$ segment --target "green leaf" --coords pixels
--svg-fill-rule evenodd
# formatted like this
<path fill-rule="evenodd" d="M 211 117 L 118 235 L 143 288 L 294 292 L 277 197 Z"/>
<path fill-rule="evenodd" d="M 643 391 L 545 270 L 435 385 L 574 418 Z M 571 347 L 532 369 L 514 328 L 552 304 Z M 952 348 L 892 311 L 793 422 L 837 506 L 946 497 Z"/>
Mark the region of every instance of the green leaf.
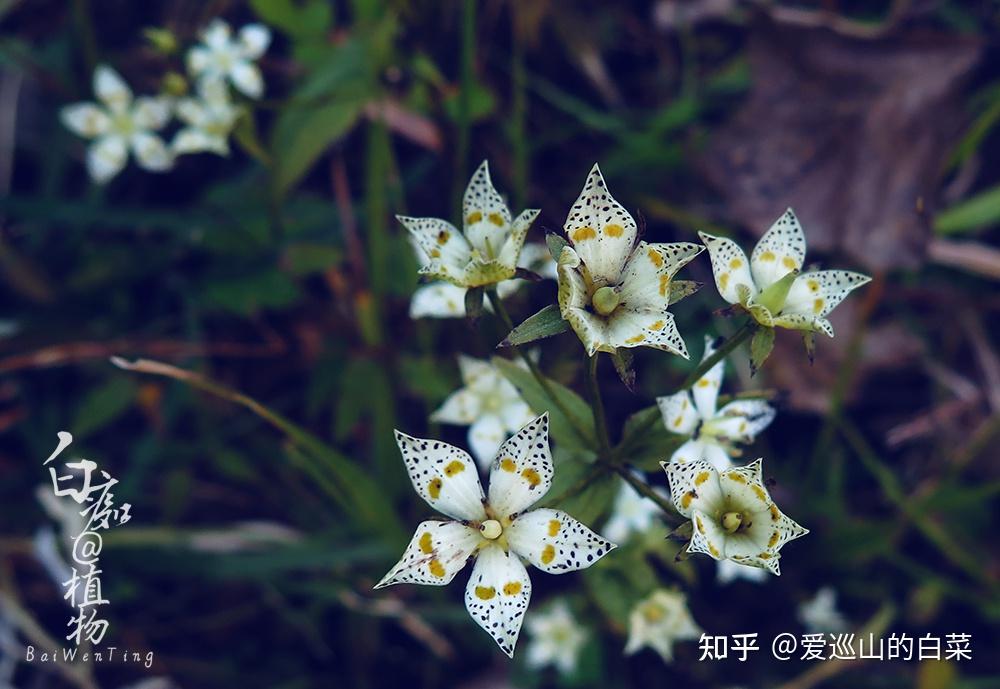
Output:
<path fill-rule="evenodd" d="M 275 125 L 275 135 L 272 147 L 274 162 L 274 188 L 278 197 L 284 197 L 309 170 L 334 142 L 346 135 L 356 122 L 361 114 L 363 103 L 357 100 L 340 101 L 310 109 L 290 109 L 283 112 Z"/>
<path fill-rule="evenodd" d="M 755 375 L 766 360 L 770 354 L 773 348 L 775 339 L 775 329 L 767 327 L 759 327 L 755 332 L 752 338 L 750 348 L 751 355 L 750 366 L 751 376 Z"/>
<path fill-rule="evenodd" d="M 246 153 L 266 166 L 271 165 L 271 159 L 263 143 L 260 141 L 253 112 L 248 110 L 242 113 L 235 123 L 232 133 L 234 139 Z"/>
<path fill-rule="evenodd" d="M 558 262 L 563 249 L 566 247 L 570 246 L 569 242 L 562 236 L 554 232 L 548 232 L 545 237 L 547 247 L 553 259 Z"/>
<path fill-rule="evenodd" d="M 217 280 L 204 285 L 202 293 L 206 305 L 244 315 L 252 315 L 261 309 L 285 307 L 299 298 L 299 288 L 290 277 L 276 269 L 269 269 L 249 276 Z"/>
<path fill-rule="evenodd" d="M 91 389 L 82 399 L 70 428 L 77 439 L 81 439 L 106 426 L 115 420 L 131 406 L 135 398 L 137 387 L 130 378 L 115 375 L 98 387 Z"/>
<path fill-rule="evenodd" d="M 632 352 L 627 349 L 620 348 L 615 350 L 611 357 L 616 371 L 622 382 L 630 392 L 635 393 L 636 374 L 633 366 L 634 358 Z"/>
<path fill-rule="evenodd" d="M 567 321 L 563 320 L 558 305 L 548 305 L 516 326 L 498 346 L 502 347 L 517 346 L 543 339 L 564 332 L 570 328 Z"/>
<path fill-rule="evenodd" d="M 492 363 L 503 376 L 517 388 L 527 404 L 536 413 L 549 412 L 551 435 L 559 442 L 572 448 L 587 449 L 597 444 L 593 436 L 590 407 L 581 397 L 568 388 L 546 377 L 548 387 L 571 416 L 572 420 L 551 400 L 545 390 L 532 373 L 511 361 L 500 357 L 493 357 Z M 585 438 L 581 438 L 574 429 L 574 422 L 576 428 L 584 429 Z"/>
<path fill-rule="evenodd" d="M 704 284 L 700 282 L 687 280 L 672 280 L 670 283 L 670 290 L 668 303 L 672 305 L 693 294 L 699 290 Z"/>
<path fill-rule="evenodd" d="M 465 317 L 473 322 L 479 319 L 483 312 L 484 287 L 480 286 L 467 289 L 464 300 Z"/>
<path fill-rule="evenodd" d="M 258 17 L 266 23 L 279 29 L 295 39 L 320 39 L 331 29 L 333 21 L 332 5 L 324 0 L 308 0 L 296 2 L 292 0 L 250 0 L 250 5 Z"/>
<path fill-rule="evenodd" d="M 296 243 L 286 246 L 281 259 L 282 266 L 292 275 L 301 276 L 322 272 L 338 264 L 343 254 L 339 248 L 317 243 Z"/>
<path fill-rule="evenodd" d="M 1000 219 L 1000 184 L 954 205 L 936 215 L 933 225 L 935 231 L 939 234 L 954 234 L 971 231 L 997 223 Z"/>
<path fill-rule="evenodd" d="M 632 414 L 625 422 L 621 447 L 626 450 L 621 459 L 645 471 L 661 471 L 659 462 L 668 461 L 673 453 L 688 437 L 669 432 L 663 425 L 659 408 L 655 404 Z"/>
<path fill-rule="evenodd" d="M 573 451 L 562 445 L 555 447 L 554 454 L 555 471 L 552 485 L 546 496 L 546 504 L 566 512 L 584 523 L 592 524 L 607 513 L 616 494 L 619 483 L 614 474 L 594 463 L 595 457 L 593 453 L 588 451 Z"/>

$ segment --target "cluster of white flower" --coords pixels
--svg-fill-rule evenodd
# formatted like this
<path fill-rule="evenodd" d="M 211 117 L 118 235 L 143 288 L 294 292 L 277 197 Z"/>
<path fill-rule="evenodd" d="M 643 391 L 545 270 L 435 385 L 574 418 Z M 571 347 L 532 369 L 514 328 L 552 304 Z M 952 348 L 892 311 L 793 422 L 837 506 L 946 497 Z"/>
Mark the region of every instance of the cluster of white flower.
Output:
<path fill-rule="evenodd" d="M 470 426 L 469 443 L 479 463 L 490 462 L 489 498 L 484 495 L 475 464 L 466 452 L 440 441 L 419 439 L 397 432 L 397 440 L 414 488 L 429 504 L 456 521 L 423 521 L 401 559 L 375 588 L 403 582 L 442 585 L 449 582 L 472 556 L 477 558 L 465 595 L 467 611 L 512 656 L 532 588 L 523 560 L 551 574 L 589 567 L 633 535 L 648 532 L 666 502 L 689 521 L 687 553 L 704 553 L 718 562 L 720 581 L 779 573 L 780 551 L 784 544 L 809 532 L 777 508 L 763 479 L 760 459 L 735 467 L 741 444 L 749 443 L 774 420 L 775 411 L 764 399 L 738 399 L 717 405 L 726 361 L 707 337 L 699 377 L 690 388 L 656 399 L 665 429 L 686 439 L 662 466 L 668 477 L 669 493 L 653 486 L 644 496 L 629 484 L 644 480 L 638 472 L 622 485 L 604 530 L 607 540 L 563 512 L 545 508 L 528 510 L 546 494 L 554 472 L 549 445 L 547 411 L 529 408 L 516 389 L 492 364 L 462 356 L 459 361 L 464 387 L 450 396 L 431 420 Z M 564 223 L 565 238 L 547 242 L 557 261 L 558 314 L 564 322 L 539 338 L 571 327 L 592 359 L 604 351 L 620 358 L 622 348 L 650 347 L 688 358 L 688 351 L 668 307 L 694 290 L 693 283 L 673 279 L 678 271 L 707 248 L 721 297 L 751 317 L 743 333 L 759 336 L 769 350 L 775 326 L 834 335 L 826 316 L 849 292 L 870 278 L 841 270 L 800 273 L 805 257 L 805 234 L 790 209 L 762 237 L 749 261 L 733 241 L 701 234 L 704 244 L 639 242 L 636 220 L 612 197 L 596 164 Z M 464 194 L 462 231 L 443 219 L 400 217 L 417 247 L 421 274 L 439 281 L 418 291 L 411 304 L 411 315 L 462 316 L 469 290 L 512 290 L 520 268 L 542 270 L 537 256 L 524 257 L 526 233 L 539 211 L 527 209 L 515 219 L 492 183 L 485 161 L 475 172 Z M 660 588 L 638 602 L 630 615 L 626 654 L 648 646 L 669 662 L 674 641 L 697 638 L 701 630 L 688 612 L 684 593 Z M 563 599 L 529 620 L 529 665 L 572 673 L 588 637 Z M 603 424 L 603 414 L 594 412 L 595 428 Z M 813 607 L 831 604 L 828 594 Z"/>
<path fill-rule="evenodd" d="M 91 178 L 98 183 L 106 183 L 126 166 L 130 150 L 141 168 L 159 172 L 171 169 L 178 155 L 209 151 L 221 155 L 228 155 L 228 138 L 244 109 L 231 98 L 230 85 L 249 98 L 259 98 L 263 92 L 263 78 L 254 61 L 261 57 L 270 43 L 271 35 L 267 28 L 258 24 L 245 25 L 234 38 L 228 24 L 217 18 L 200 33 L 202 43 L 188 50 L 186 61 L 188 74 L 195 84 L 195 95 L 176 99 L 168 95 L 134 97 L 132 90 L 115 70 L 103 64 L 96 68 L 93 79 L 93 88 L 97 101 L 72 104 L 61 109 L 61 119 L 67 128 L 82 137 L 92 140 L 86 155 L 86 165 Z M 182 124 L 168 145 L 160 135 L 175 114 Z"/>

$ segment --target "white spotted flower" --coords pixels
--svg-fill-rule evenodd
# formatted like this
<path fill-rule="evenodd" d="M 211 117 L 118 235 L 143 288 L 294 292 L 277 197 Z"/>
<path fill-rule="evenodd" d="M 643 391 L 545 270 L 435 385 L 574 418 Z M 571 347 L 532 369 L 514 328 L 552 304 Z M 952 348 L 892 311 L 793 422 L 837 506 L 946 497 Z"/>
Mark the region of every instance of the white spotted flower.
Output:
<path fill-rule="evenodd" d="M 810 633 L 830 633 L 834 634 L 846 631 L 849 625 L 847 621 L 837 608 L 836 597 L 836 591 L 830 587 L 822 587 L 812 599 L 800 605 L 797 611 L 797 617 Z"/>
<path fill-rule="evenodd" d="M 678 641 L 698 639 L 702 632 L 688 610 L 685 595 L 678 591 L 659 589 L 635 606 L 629 616 L 629 634 L 625 650 L 626 654 L 631 655 L 648 646 L 656 651 L 666 663 L 673 659 L 673 644 Z"/>
<path fill-rule="evenodd" d="M 561 674 L 570 675 L 576 671 L 581 651 L 589 636 L 587 629 L 574 617 L 566 601 L 560 599 L 543 612 L 534 613 L 526 619 L 526 627 L 530 640 L 527 650 L 527 665 L 537 670 L 547 666 L 554 666 Z"/>
<path fill-rule="evenodd" d="M 533 417 L 532 411 L 523 400 L 515 387 L 489 362 L 460 355 L 458 361 L 464 386 L 446 399 L 441 407 L 432 414 L 431 421 L 459 425 L 469 425 L 468 443 L 477 462 L 483 469 L 488 468 L 499 446 L 506 438 L 529 422 Z"/>
<path fill-rule="evenodd" d="M 626 541 L 631 535 L 644 533 L 652 527 L 661 513 L 661 509 L 652 499 L 642 496 L 627 482 L 623 480 L 613 505 L 611 515 L 602 530 L 603 534 L 611 541 L 621 543 Z M 654 489 L 658 493 L 662 493 L 662 489 Z"/>
<path fill-rule="evenodd" d="M 412 296 L 409 315 L 414 319 L 426 317 L 441 318 L 461 318 L 465 316 L 465 296 L 467 289 L 448 282 L 439 281 L 418 287 Z M 518 266 L 535 273 L 544 278 L 556 279 L 556 265 L 547 248 L 540 243 L 525 243 L 522 248 Z M 502 300 L 513 294 L 526 282 L 522 279 L 516 278 L 496 283 L 497 294 Z M 415 241 L 415 252 L 422 268 L 428 265 L 431 259 Z M 491 304 L 487 301 L 483 306 L 488 310 L 492 309 Z"/>
<path fill-rule="evenodd" d="M 676 272 L 702 251 L 704 247 L 691 243 L 636 243 L 638 232 L 635 220 L 608 192 L 599 168 L 595 163 L 580 195 L 571 208 L 564 226 L 570 245 L 564 247 L 558 261 L 559 302 L 562 318 L 569 322 L 591 356 L 600 351 L 614 353 L 616 349 L 645 346 L 663 350 L 688 358 L 687 350 L 668 309 L 671 293 L 671 281 Z"/>
<path fill-rule="evenodd" d="M 233 103 L 228 88 L 222 80 L 217 78 L 203 78 L 197 83 L 198 98 L 183 98 L 177 102 L 176 111 L 177 117 L 187 125 L 177 132 L 171 144 L 174 154 L 185 154 L 206 151 L 225 156 L 229 154 L 228 138 L 242 112 L 242 108 Z"/>
<path fill-rule="evenodd" d="M 474 173 L 465 191 L 463 199 L 463 232 L 458 232 L 454 225 L 442 219 L 396 216 L 411 234 L 429 260 L 420 270 L 420 274 L 448 282 L 463 289 L 494 284 L 514 277 L 527 232 L 539 210 L 526 210 L 513 219 L 506 204 L 491 182 L 487 161 L 483 161 Z"/>
<path fill-rule="evenodd" d="M 756 321 L 765 327 L 779 327 L 810 332 L 820 331 L 833 338 L 833 329 L 826 317 L 851 291 L 869 282 L 871 277 L 855 272 L 835 270 L 812 271 L 800 274 L 805 260 L 806 244 L 804 233 L 793 211 L 789 208 L 758 241 L 748 262 L 743 250 L 730 239 L 699 233 L 710 254 L 716 286 L 723 299 L 731 304 L 737 304 L 748 310 Z"/>
<path fill-rule="evenodd" d="M 748 465 L 720 472 L 708 462 L 700 461 L 683 463 L 661 462 L 669 480 L 672 501 L 680 514 L 692 520 L 692 538 L 687 548 L 690 553 L 704 553 L 716 560 L 728 559 L 740 564 L 758 567 L 779 575 L 780 549 L 789 541 L 807 534 L 807 530 L 781 512 L 771 498 L 762 478 L 761 469 L 762 460 L 758 459 Z"/>
<path fill-rule="evenodd" d="M 270 44 L 271 36 L 269 29 L 261 24 L 249 24 L 240 29 L 238 36 L 234 38 L 230 26 L 222 19 L 215 19 L 201 33 L 202 44 L 191 48 L 187 55 L 188 72 L 196 79 L 206 78 L 228 81 L 238 90 L 250 98 L 259 98 L 263 93 L 264 86 L 261 72 L 254 62 L 262 56 Z"/>
<path fill-rule="evenodd" d="M 717 400 L 724 372 L 724 360 L 717 363 L 688 390 L 684 390 L 669 396 L 657 398 L 663 422 L 669 432 L 690 437 L 671 456 L 671 462 L 688 462 L 704 460 L 721 472 L 733 465 L 732 458 L 740 453 L 735 444 L 753 442 L 754 437 L 773 421 L 776 412 L 765 400 L 735 400 L 717 410 Z M 712 338 L 706 337 L 703 361 L 713 354 Z"/>
<path fill-rule="evenodd" d="M 547 573 L 558 574 L 588 567 L 616 547 L 564 512 L 543 508 L 528 510 L 549 490 L 554 470 L 548 442 L 548 415 L 544 414 L 529 423 L 500 447 L 491 466 L 488 496 L 484 493 L 473 459 L 463 450 L 439 441 L 412 437 L 397 431 L 396 438 L 414 488 L 428 504 L 452 519 L 448 521 L 431 520 L 420 523 L 401 559 L 374 588 L 400 583 L 413 583 L 441 586 L 449 583 L 473 555 L 476 560 L 465 593 L 465 606 L 475 622 L 491 635 L 503 651 L 511 658 L 531 595 L 531 583 L 522 559 Z"/>
<path fill-rule="evenodd" d="M 93 140 L 87 151 L 86 163 L 89 174 L 95 182 L 105 183 L 119 173 L 125 167 L 130 149 L 141 167 L 153 171 L 168 170 L 173 164 L 173 159 L 165 143 L 155 132 L 166 126 L 171 114 L 171 101 L 164 97 L 135 97 L 120 75 L 107 65 L 99 65 L 94 72 L 93 87 L 98 103 L 76 103 L 63 108 L 59 116 L 66 127 L 80 136 Z"/>

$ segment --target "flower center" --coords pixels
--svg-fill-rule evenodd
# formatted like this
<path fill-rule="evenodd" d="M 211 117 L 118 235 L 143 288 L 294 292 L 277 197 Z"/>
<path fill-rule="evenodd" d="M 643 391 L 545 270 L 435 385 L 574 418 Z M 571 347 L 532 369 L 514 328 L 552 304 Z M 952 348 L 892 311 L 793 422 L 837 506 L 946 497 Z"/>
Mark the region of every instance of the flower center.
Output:
<path fill-rule="evenodd" d="M 651 602 L 644 607 L 642 613 L 644 618 L 651 623 L 655 623 L 663 619 L 666 613 L 662 606 Z"/>
<path fill-rule="evenodd" d="M 596 312 L 603 316 L 608 316 L 617 308 L 620 303 L 620 296 L 614 288 L 609 286 L 604 286 L 595 291 L 592 298 L 592 303 Z"/>
<path fill-rule="evenodd" d="M 500 522 L 494 519 L 488 519 L 481 523 L 480 528 L 481 533 L 487 540 L 495 540 L 500 537 L 503 531 Z"/>
<path fill-rule="evenodd" d="M 721 521 L 721 524 L 727 533 L 732 534 L 737 532 L 743 524 L 743 514 L 740 512 L 731 511 L 723 514 Z"/>

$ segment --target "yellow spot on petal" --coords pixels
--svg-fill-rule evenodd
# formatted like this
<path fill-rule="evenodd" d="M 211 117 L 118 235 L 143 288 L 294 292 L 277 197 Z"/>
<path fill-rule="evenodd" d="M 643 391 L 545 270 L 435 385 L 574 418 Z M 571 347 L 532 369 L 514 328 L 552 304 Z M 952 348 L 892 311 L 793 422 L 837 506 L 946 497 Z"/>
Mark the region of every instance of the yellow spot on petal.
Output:
<path fill-rule="evenodd" d="M 548 564 L 552 562 L 555 556 L 555 549 L 553 545 L 549 544 L 544 547 L 540 560 L 544 564 Z"/>
<path fill-rule="evenodd" d="M 548 528 L 548 533 L 551 538 L 557 535 L 561 526 L 561 521 L 553 519 L 549 521 Z"/>
<path fill-rule="evenodd" d="M 681 505 L 683 509 L 688 509 L 693 499 L 696 497 L 696 493 L 693 491 L 689 491 L 682 496 L 681 501 Z"/>
<path fill-rule="evenodd" d="M 622 226 L 617 224 L 609 224 L 604 227 L 604 233 L 609 236 L 614 237 L 619 237 L 623 235 L 624 230 Z"/>
<path fill-rule="evenodd" d="M 485 587 L 477 586 L 475 589 L 475 593 L 477 597 L 483 600 L 490 600 L 495 596 L 496 592 L 494 587 Z"/>
<path fill-rule="evenodd" d="M 706 481 L 707 481 L 711 474 L 707 471 L 701 471 L 696 477 L 694 482 L 697 487 Z"/>
<path fill-rule="evenodd" d="M 814 299 L 813 309 L 816 314 L 821 312 L 825 303 L 824 299 L 820 298 Z"/>
<path fill-rule="evenodd" d="M 625 339 L 625 342 L 629 344 L 636 344 L 645 341 L 645 335 L 641 333 L 633 337 Z"/>
<path fill-rule="evenodd" d="M 539 485 L 541 481 L 541 477 L 535 469 L 531 468 L 527 468 L 521 472 L 521 476 L 533 487 Z"/>
<path fill-rule="evenodd" d="M 503 588 L 503 593 L 508 596 L 516 595 L 520 592 L 522 588 L 522 584 L 520 582 L 512 581 L 505 584 Z"/>
<path fill-rule="evenodd" d="M 659 279 L 659 292 L 662 297 L 667 295 L 670 283 L 670 277 L 666 275 L 661 275 Z"/>
<path fill-rule="evenodd" d="M 702 378 L 697 381 L 696 385 L 700 388 L 704 388 L 708 387 L 711 383 L 710 379 Z"/>
<path fill-rule="evenodd" d="M 595 238 L 596 237 L 596 233 L 593 228 L 587 227 L 581 227 L 573 232 L 572 237 L 573 241 L 577 242 Z"/>
<path fill-rule="evenodd" d="M 739 269 L 743 264 L 742 260 L 738 258 L 733 258 L 730 262 L 729 267 L 733 270 Z"/>
<path fill-rule="evenodd" d="M 442 486 L 442 482 L 439 477 L 435 477 L 429 482 L 428 487 L 428 493 L 432 499 L 437 499 L 439 498 Z"/>
<path fill-rule="evenodd" d="M 674 420 L 673 425 L 675 428 L 680 428 L 682 424 L 683 420 L 683 416 L 679 416 Z"/>
<path fill-rule="evenodd" d="M 775 254 L 770 250 L 763 252 L 760 256 L 760 261 L 774 261 L 776 258 Z"/>
<path fill-rule="evenodd" d="M 437 249 L 436 248 L 431 250 L 429 254 L 431 258 L 438 258 L 441 256 L 441 252 Z"/>
<path fill-rule="evenodd" d="M 780 533 L 778 531 L 774 531 L 771 536 L 768 542 L 768 549 L 773 548 L 777 543 L 780 537 Z"/>
<path fill-rule="evenodd" d="M 745 422 L 741 422 L 741 423 L 738 430 L 740 433 L 745 433 L 748 427 L 748 424 L 744 421 Z"/>
<path fill-rule="evenodd" d="M 763 488 L 757 485 L 753 485 L 752 488 L 754 492 L 759 499 L 764 502 L 768 502 L 768 496 L 766 492 L 765 492 Z"/>
<path fill-rule="evenodd" d="M 656 331 L 662 330 L 665 324 L 663 320 L 658 320 L 648 327 L 650 328 L 648 329 Z"/>
<path fill-rule="evenodd" d="M 659 252 L 653 249 L 649 249 L 647 253 L 648 257 L 655 267 L 660 268 L 663 264 L 663 259 L 659 253 Z"/>
<path fill-rule="evenodd" d="M 728 282 L 730 277 L 729 273 L 723 273 L 719 278 L 718 282 L 721 289 L 724 290 L 727 288 Z"/>
<path fill-rule="evenodd" d="M 450 232 L 446 230 L 442 230 L 438 235 L 436 240 L 439 245 L 443 245 L 447 243 L 450 238 Z"/>
<path fill-rule="evenodd" d="M 778 521 L 780 518 L 780 513 L 776 505 L 773 504 L 769 507 L 772 521 Z"/>
<path fill-rule="evenodd" d="M 820 286 L 817 280 L 808 280 L 807 283 L 808 288 L 813 292 L 817 292 Z"/>
<path fill-rule="evenodd" d="M 419 546 L 422 552 L 430 554 L 433 551 L 432 536 L 430 532 L 425 532 L 421 537 L 419 542 Z"/>
<path fill-rule="evenodd" d="M 501 227 L 504 225 L 504 220 L 500 214 L 496 213 L 490 213 L 488 217 L 489 221 L 496 226 Z"/>
<path fill-rule="evenodd" d="M 467 216 L 466 221 L 468 224 L 472 224 L 478 222 L 482 220 L 482 212 L 476 211 L 471 213 Z"/>
<path fill-rule="evenodd" d="M 729 479 L 739 483 L 747 484 L 747 481 L 740 473 L 730 472 L 726 474 Z"/>
<path fill-rule="evenodd" d="M 705 533 L 705 529 L 701 518 L 700 517 L 696 517 L 696 526 L 699 533 L 703 534 Z"/>
<path fill-rule="evenodd" d="M 516 469 L 516 464 L 512 459 L 508 457 L 501 460 L 500 465 L 501 469 L 507 472 L 513 473 Z"/>
<path fill-rule="evenodd" d="M 798 266 L 796 261 L 792 257 L 786 256 L 782 259 L 782 263 L 787 269 L 792 270 L 796 269 Z"/>
<path fill-rule="evenodd" d="M 439 578 L 443 578 L 445 574 L 445 570 L 440 561 L 436 559 L 432 559 L 428 564 L 429 570 L 432 575 Z"/>
<path fill-rule="evenodd" d="M 465 465 L 461 462 L 457 460 L 453 460 L 444 468 L 444 472 L 446 476 L 451 477 L 465 470 Z"/>
<path fill-rule="evenodd" d="M 720 553 L 716 547 L 710 543 L 709 542 L 708 547 L 709 551 L 712 556 L 716 558 L 720 557 Z"/>
<path fill-rule="evenodd" d="M 758 555 L 758 556 L 761 560 L 762 559 L 766 560 L 771 558 L 773 556 L 769 553 L 767 552 L 763 552 Z"/>

